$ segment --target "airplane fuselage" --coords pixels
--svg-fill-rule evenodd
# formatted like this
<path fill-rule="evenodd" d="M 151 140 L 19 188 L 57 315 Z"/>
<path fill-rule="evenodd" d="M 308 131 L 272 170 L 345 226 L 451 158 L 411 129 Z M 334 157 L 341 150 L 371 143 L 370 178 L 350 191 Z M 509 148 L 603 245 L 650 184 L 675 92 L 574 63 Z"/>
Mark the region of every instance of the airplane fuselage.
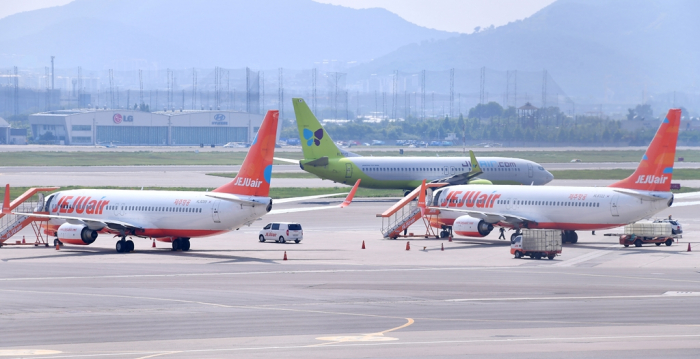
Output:
<path fill-rule="evenodd" d="M 469 158 L 453 157 L 346 157 L 344 158 L 329 158 L 328 165 L 322 166 L 301 165 L 303 169 L 323 179 L 331 180 L 339 183 L 352 184 L 358 179 L 362 179 L 361 186 L 367 188 L 390 189 L 412 189 L 420 185 L 423 180 L 431 181 L 470 171 L 471 165 Z M 540 165 L 531 161 L 520 159 L 497 157 L 482 157 L 477 160 L 484 173 L 475 179 L 483 179 L 495 184 L 502 184 L 543 185 L 551 181 L 553 176 Z"/>
<path fill-rule="evenodd" d="M 270 197 L 238 196 L 242 199 L 257 202 L 261 205 L 251 206 L 214 198 L 207 196 L 207 192 L 170 191 L 103 190 L 97 189 L 59 191 L 47 199 L 44 210 L 52 215 L 84 218 L 97 221 L 112 221 L 125 222 L 142 228 L 131 234 L 139 236 L 157 238 L 195 237 L 210 236 L 233 230 L 250 223 L 265 214 L 270 201 Z M 59 226 L 67 221 L 59 218 L 51 218 L 46 228 L 48 233 L 55 234 Z"/>
<path fill-rule="evenodd" d="M 534 187 L 481 185 L 483 186 L 455 186 L 436 191 L 430 204 L 434 208 L 448 208 L 521 217 L 529 220 L 527 228 L 536 228 L 570 230 L 596 230 L 617 227 L 649 217 L 670 206 L 673 196 L 672 192 L 658 192 L 623 190 L 605 187 Z M 467 213 L 443 211 L 431 219 L 432 226 L 452 225 L 457 218 Z M 646 196 L 655 197 L 660 200 L 651 200 Z M 505 226 L 512 226 L 507 223 L 501 222 Z M 628 193 L 637 193 L 637 196 Z"/>

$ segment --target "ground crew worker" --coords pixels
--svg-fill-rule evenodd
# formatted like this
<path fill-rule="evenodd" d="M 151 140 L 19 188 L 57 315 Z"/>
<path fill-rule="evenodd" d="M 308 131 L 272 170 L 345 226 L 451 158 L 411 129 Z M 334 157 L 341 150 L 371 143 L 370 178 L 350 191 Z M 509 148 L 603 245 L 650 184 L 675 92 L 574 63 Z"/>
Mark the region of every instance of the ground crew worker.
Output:
<path fill-rule="evenodd" d="M 505 229 L 502 227 L 500 227 L 500 234 L 499 239 L 504 239 L 504 240 L 506 239 L 504 233 L 505 233 Z"/>

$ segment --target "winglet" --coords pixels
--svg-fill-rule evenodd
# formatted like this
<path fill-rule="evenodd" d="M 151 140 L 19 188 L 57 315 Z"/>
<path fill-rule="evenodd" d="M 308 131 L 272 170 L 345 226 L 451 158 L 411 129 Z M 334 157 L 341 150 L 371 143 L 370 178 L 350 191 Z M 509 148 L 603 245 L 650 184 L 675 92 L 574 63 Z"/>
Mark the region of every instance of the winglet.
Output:
<path fill-rule="evenodd" d="M 358 179 L 352 189 L 350 193 L 349 193 L 344 201 L 339 207 L 342 208 L 349 206 L 352 201 L 362 179 Z"/>
<path fill-rule="evenodd" d="M 426 190 L 426 183 L 425 178 L 422 182 L 420 189 L 419 197 L 418 202 L 418 207 L 422 209 L 426 208 L 426 198 L 425 194 Z"/>
<path fill-rule="evenodd" d="M 6 184 L 2 209 L 2 213 L 5 214 L 9 214 L 10 212 L 10 185 Z"/>

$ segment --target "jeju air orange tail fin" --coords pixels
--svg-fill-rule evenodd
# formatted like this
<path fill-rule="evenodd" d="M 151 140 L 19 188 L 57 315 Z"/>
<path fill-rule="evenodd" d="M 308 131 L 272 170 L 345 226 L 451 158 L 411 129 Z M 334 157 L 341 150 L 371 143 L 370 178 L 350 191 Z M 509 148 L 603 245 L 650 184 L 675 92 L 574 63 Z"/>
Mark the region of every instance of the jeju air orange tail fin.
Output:
<path fill-rule="evenodd" d="M 661 124 L 636 170 L 630 177 L 610 185 L 610 187 L 650 191 L 670 191 L 676 148 L 681 116 L 681 109 L 671 109 Z"/>
<path fill-rule="evenodd" d="M 266 115 L 257 134 L 254 139 L 239 171 L 236 177 L 230 182 L 212 191 L 217 192 L 242 195 L 267 197 L 269 194 L 272 166 L 277 132 L 279 111 L 275 110 L 269 110 Z"/>

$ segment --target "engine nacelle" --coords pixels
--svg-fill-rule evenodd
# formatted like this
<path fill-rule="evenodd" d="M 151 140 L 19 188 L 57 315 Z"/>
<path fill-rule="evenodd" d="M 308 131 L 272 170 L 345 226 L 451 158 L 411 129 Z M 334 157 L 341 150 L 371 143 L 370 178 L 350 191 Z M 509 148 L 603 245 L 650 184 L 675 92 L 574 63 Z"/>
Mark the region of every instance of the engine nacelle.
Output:
<path fill-rule="evenodd" d="M 461 236 L 474 237 L 484 237 L 491 233 L 493 229 L 493 225 L 485 222 L 484 220 L 472 217 L 468 215 L 464 215 L 457 218 L 454 222 L 452 229 L 454 233 Z"/>
<path fill-rule="evenodd" d="M 61 242 L 70 244 L 79 245 L 88 245 L 94 242 L 98 236 L 98 232 L 94 230 L 89 229 L 86 225 L 79 224 L 75 224 L 63 223 L 58 229 L 57 236 Z"/>

